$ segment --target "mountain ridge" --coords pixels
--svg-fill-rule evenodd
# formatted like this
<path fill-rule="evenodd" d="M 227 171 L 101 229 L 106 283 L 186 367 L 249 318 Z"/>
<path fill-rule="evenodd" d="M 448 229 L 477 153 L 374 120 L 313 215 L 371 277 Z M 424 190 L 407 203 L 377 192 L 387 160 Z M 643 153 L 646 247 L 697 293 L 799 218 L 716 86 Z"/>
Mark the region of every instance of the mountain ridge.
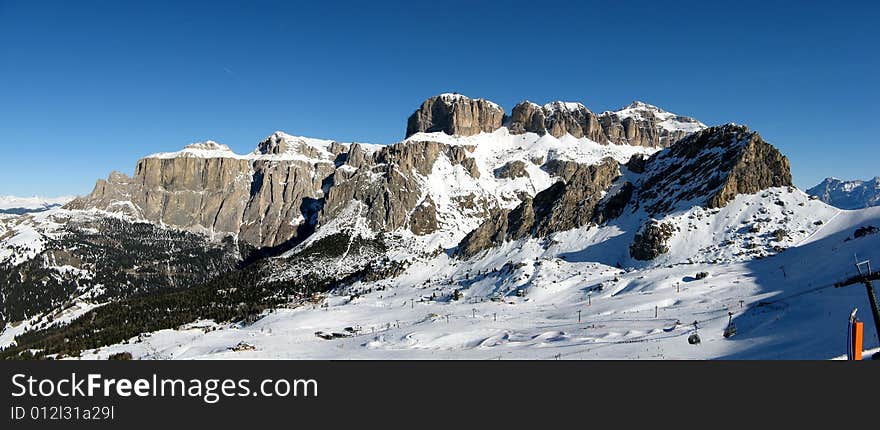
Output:
<path fill-rule="evenodd" d="M 0 196 L 0 214 L 6 214 L 19 215 L 29 213 L 39 212 L 48 210 L 62 206 L 75 198 L 74 196 L 64 196 L 48 198 L 37 196 L 27 197 L 23 197 L 8 195 Z"/>
<path fill-rule="evenodd" d="M 807 191 L 810 195 L 815 196 L 824 202 L 842 209 L 846 209 L 850 210 L 871 207 L 880 205 L 880 176 L 867 180 L 853 180 L 849 181 L 831 177 L 827 178 L 817 185 Z"/>
<path fill-rule="evenodd" d="M 394 168 L 378 175 L 389 181 L 381 198 L 402 202 L 385 208 L 384 222 L 393 229 L 409 222 L 401 218 L 415 210 L 417 204 L 425 203 L 424 197 L 394 192 L 395 181 L 408 181 L 407 190 L 420 188 L 409 174 L 414 167 L 422 178 L 428 174 L 440 152 L 455 165 L 461 164 L 475 181 L 503 166 L 491 166 L 481 173 L 472 154 L 477 144 L 465 145 L 463 149 L 450 140 L 426 146 L 416 141 L 438 141 L 435 131 L 455 137 L 465 137 L 488 133 L 502 133 L 503 108 L 489 101 L 449 93 L 427 99 L 410 118 L 411 131 L 406 140 L 392 145 L 345 144 L 330 140 L 306 138 L 275 131 L 248 154 L 238 155 L 224 145 L 211 141 L 189 145 L 177 152 L 154 154 L 139 160 L 133 179 L 118 173 L 98 182 L 93 192 L 68 204 L 71 209 L 97 208 L 126 211 L 136 217 L 186 229 L 214 234 L 232 234 L 253 245 L 266 247 L 287 246 L 303 239 L 302 232 L 311 231 L 329 216 L 316 213 L 338 210 L 332 195 L 329 207 L 323 208 L 328 194 L 338 195 L 341 191 L 333 192 L 334 187 L 356 179 L 358 190 L 368 186 L 378 177 L 375 171 L 359 179 L 351 175 L 359 169 L 377 169 L 386 164 L 394 147 L 404 151 L 404 157 L 427 154 L 426 165 L 406 161 L 402 169 Z M 608 138 L 593 142 L 612 148 L 634 146 L 652 149 L 642 141 L 619 140 L 617 146 Z M 497 196 L 475 203 L 479 212 L 486 213 L 505 204 Z M 626 119 L 628 130 L 644 129 L 644 135 L 653 135 L 649 129 L 661 127 L 651 121 L 637 124 Z M 578 131 L 559 133 L 559 127 L 551 126 L 553 137 L 591 140 Z M 414 222 L 425 224 L 417 229 L 424 234 L 430 232 L 432 221 L 422 219 Z M 533 187 L 527 190 L 521 184 L 513 194 L 526 192 L 532 195 L 541 190 Z M 534 154 L 532 159 L 555 157 L 550 152 Z M 652 106 L 643 104 L 649 111 L 666 112 Z M 510 141 L 522 133 L 511 132 Z M 577 123 L 576 118 L 558 121 Z M 561 146 L 580 145 L 571 141 Z M 501 199 L 514 199 L 511 193 Z M 549 186 L 544 178 L 541 188 Z M 578 104 L 575 108 L 590 112 Z M 535 130 L 542 137 L 545 130 Z M 478 198 L 479 191 L 468 199 Z M 631 138 L 641 132 L 630 132 Z M 415 145 L 422 149 L 406 149 Z M 398 171 L 405 173 L 394 179 Z M 488 123 L 481 118 L 488 114 Z"/>
<path fill-rule="evenodd" d="M 140 343 L 144 332 L 184 333 L 199 317 L 212 319 L 211 327 L 231 334 L 248 332 L 247 325 L 280 311 L 280 318 L 314 318 L 320 328 L 343 323 L 307 309 L 312 306 L 336 308 L 373 324 L 393 311 L 422 334 L 433 315 L 471 305 L 470 319 L 492 306 L 520 306 L 536 325 L 516 328 L 538 340 L 545 338 L 536 322 L 565 318 L 550 309 L 579 307 L 586 293 L 621 304 L 601 312 L 626 314 L 662 308 L 703 319 L 705 301 L 664 294 L 661 301 L 645 303 L 657 288 L 669 292 L 671 275 L 688 284 L 697 271 L 731 271 L 746 276 L 756 260 L 782 259 L 820 234 L 840 212 L 792 187 L 789 160 L 749 127 L 733 124 L 713 126 L 637 101 L 614 113 L 595 114 L 579 103 L 518 104 L 517 116 L 506 117 L 498 104 L 448 93 L 425 101 L 413 115 L 416 131 L 393 145 L 349 143 L 272 133 L 247 154 L 237 154 L 224 145 L 209 141 L 141 158 L 132 177 L 116 172 L 97 182 L 93 192 L 45 214 L 0 218 L 0 279 L 8 279 L 1 317 L 25 322 L 2 332 L 0 347 L 12 345 L 7 353 L 71 354 L 109 344 Z M 739 281 L 721 274 L 718 290 L 701 280 L 698 295 L 722 291 L 725 300 L 758 300 L 757 284 L 741 291 Z M 633 343 L 665 331 L 632 326 L 622 333 L 612 329 L 589 342 L 618 338 Z M 378 333 L 376 339 L 357 342 L 368 350 L 410 348 Z M 835 226 L 838 237 L 857 223 L 873 223 L 872 212 Z M 467 345 L 505 343 L 501 335 L 469 341 Z M 137 325 L 109 324 L 135 312 Z M 566 345 L 578 338 L 554 333 Z M 62 346 L 51 342 L 59 336 L 73 340 Z M 46 315 L 67 315 L 61 325 Z M 359 307 L 363 296 L 373 311 Z"/>

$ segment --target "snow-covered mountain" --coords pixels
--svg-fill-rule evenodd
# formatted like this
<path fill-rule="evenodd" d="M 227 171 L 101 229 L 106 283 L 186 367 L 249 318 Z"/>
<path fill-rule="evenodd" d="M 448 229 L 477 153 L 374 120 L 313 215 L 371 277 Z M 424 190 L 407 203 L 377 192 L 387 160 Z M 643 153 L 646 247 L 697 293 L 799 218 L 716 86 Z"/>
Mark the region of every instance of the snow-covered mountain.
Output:
<path fill-rule="evenodd" d="M 846 181 L 835 178 L 827 178 L 816 186 L 808 190 L 808 193 L 833 206 L 843 209 L 859 209 L 876 206 L 880 205 L 880 177 L 876 177 L 866 181 L 860 180 Z"/>
<path fill-rule="evenodd" d="M 44 198 L 35 196 L 31 197 L 0 196 L 0 214 L 20 214 L 38 212 L 44 211 L 61 206 L 72 200 L 74 196 L 66 196 L 51 198 Z"/>
<path fill-rule="evenodd" d="M 150 155 L 139 161 L 132 177 L 116 173 L 97 183 L 92 193 L 46 213 L 0 218 L 0 274 L 6 330 L 0 336 L 8 354 L 32 353 L 103 358 L 125 350 L 138 358 L 268 357 L 273 358 L 523 358 L 831 358 L 841 354 L 838 328 L 854 305 L 867 310 L 861 291 L 824 288 L 849 274 L 852 254 L 876 259 L 880 213 L 873 209 L 845 213 L 793 188 L 788 160 L 756 132 L 737 124 L 711 126 L 639 101 L 617 111 L 595 114 L 578 102 L 519 103 L 508 117 L 496 103 L 448 93 L 425 101 L 409 118 L 405 140 L 388 145 L 339 142 L 272 133 L 249 154 L 237 154 L 216 141 L 193 144 L 177 152 Z M 736 337 L 721 336 L 729 319 L 741 329 Z M 698 347 L 685 341 L 696 330 L 704 340 Z"/>
<path fill-rule="evenodd" d="M 309 304 L 266 311 L 253 323 L 205 321 L 135 337 L 106 348 L 84 352 L 83 358 L 100 359 L 125 351 L 144 359 L 266 358 L 281 359 L 602 359 L 830 359 L 844 355 L 846 320 L 854 307 L 865 322 L 866 347 L 873 352 L 878 347 L 863 287 L 833 288 L 833 284 L 853 273 L 852 254 L 880 260 L 879 234 L 852 239 L 857 226 L 880 225 L 880 208 L 846 213 L 811 199 L 800 191 L 777 188 L 762 194 L 740 196 L 717 212 L 697 208 L 667 220 L 677 233 L 664 264 L 616 267 L 630 232 L 624 230 L 629 221 L 601 228 L 581 228 L 559 234 L 548 242 L 532 239 L 508 243 L 477 259 L 461 260 L 444 255 L 418 260 L 396 276 L 380 280 L 359 282 L 315 297 Z M 781 226 L 797 236 L 776 240 L 775 232 Z M 731 320 L 738 333 L 728 338 L 723 335 Z M 700 345 L 690 345 L 687 338 L 695 332 L 701 337 Z M 779 243 L 790 248 L 778 254 L 772 249 Z M 254 350 L 239 351 L 236 345 L 247 345 Z M 762 225 L 760 232 L 750 233 L 755 224 Z"/>

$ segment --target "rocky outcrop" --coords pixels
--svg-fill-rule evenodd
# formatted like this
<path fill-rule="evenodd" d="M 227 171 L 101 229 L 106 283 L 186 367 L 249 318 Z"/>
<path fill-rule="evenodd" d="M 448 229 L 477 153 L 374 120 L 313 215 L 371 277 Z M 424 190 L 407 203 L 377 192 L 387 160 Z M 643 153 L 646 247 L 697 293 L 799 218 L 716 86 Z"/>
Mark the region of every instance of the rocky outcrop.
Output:
<path fill-rule="evenodd" d="M 438 230 L 437 217 L 437 207 L 429 195 L 413 210 L 410 216 L 410 230 L 417 235 L 424 235 L 433 233 Z"/>
<path fill-rule="evenodd" d="M 528 177 L 529 175 L 526 169 L 526 162 L 519 160 L 513 160 L 494 170 L 494 177 L 501 179 L 513 179 L 523 177 Z"/>
<path fill-rule="evenodd" d="M 512 134 L 520 134 L 528 132 L 540 134 L 549 134 L 557 138 L 569 134 L 576 138 L 584 137 L 602 144 L 630 145 L 648 147 L 667 147 L 689 134 L 706 127 L 701 123 L 692 118 L 672 114 L 654 106 L 640 102 L 636 102 L 620 110 L 596 115 L 580 103 L 562 102 L 557 101 L 542 106 L 526 101 L 514 107 L 507 125 Z"/>
<path fill-rule="evenodd" d="M 452 165 L 460 165 L 475 178 L 479 178 L 479 172 L 470 152 L 475 148 L 466 146 L 453 146 L 431 141 L 409 141 L 383 147 L 373 152 L 367 152 L 362 145 L 352 144 L 347 161 L 343 163 L 330 180 L 326 200 L 319 215 L 318 224 L 324 225 L 344 212 L 354 200 L 364 204 L 357 214 L 366 220 L 369 227 L 375 231 L 392 231 L 409 225 L 415 234 L 427 234 L 436 229 L 436 209 L 434 203 L 423 199 L 423 184 L 420 179 L 430 174 L 438 157 L 445 156 Z M 434 219 L 428 219 L 432 214 Z"/>
<path fill-rule="evenodd" d="M 443 132 L 450 135 L 469 136 L 478 134 L 482 132 L 493 132 L 501 127 L 504 117 L 504 110 L 496 104 L 483 99 L 471 99 L 459 94 L 443 94 L 428 99 L 408 118 L 406 137 L 421 132 Z"/>
<path fill-rule="evenodd" d="M 597 224 L 603 224 L 622 215 L 625 209 L 629 204 L 635 192 L 635 187 L 631 182 L 618 180 L 607 193 L 597 206 L 593 220 Z"/>
<path fill-rule="evenodd" d="M 704 129 L 683 139 L 673 146 L 654 155 L 646 162 L 644 178 L 639 185 L 639 200 L 651 214 L 668 212 L 681 205 L 698 205 L 713 208 L 721 207 L 740 194 L 751 194 L 773 187 L 792 186 L 789 160 L 772 146 L 764 141 L 758 133 L 750 131 L 747 127 L 733 124 Z"/>
<path fill-rule="evenodd" d="M 676 229 L 670 224 L 653 220 L 648 223 L 636 234 L 633 242 L 630 247 L 630 253 L 631 257 L 637 260 L 646 261 L 655 259 L 670 251 L 666 243 L 673 235 Z"/>
<path fill-rule="evenodd" d="M 468 234 L 459 244 L 457 254 L 467 258 L 484 250 L 501 244 L 506 241 L 530 237 L 543 237 L 555 232 L 565 231 L 586 225 L 594 220 L 595 211 L 603 198 L 603 194 L 620 174 L 618 163 L 611 159 L 606 159 L 597 165 L 586 165 L 570 162 L 555 162 L 552 168 L 559 173 L 562 179 L 539 193 L 533 198 L 527 198 L 514 209 L 502 211 L 496 216 L 492 216 L 475 230 Z"/>
<path fill-rule="evenodd" d="M 597 142 L 606 142 L 596 115 L 579 103 L 562 102 L 558 101 L 542 106 L 526 101 L 518 104 L 512 111 L 508 127 L 513 134 L 520 134 L 526 132 L 542 134 L 546 133 L 558 138 L 566 134 L 579 138 L 586 137 Z"/>
<path fill-rule="evenodd" d="M 648 147 L 667 147 L 690 134 L 705 128 L 703 124 L 692 118 L 667 112 L 655 106 L 637 101 L 619 110 L 611 112 L 605 112 L 599 115 L 599 121 L 606 139 L 609 143 Z"/>
<path fill-rule="evenodd" d="M 626 164 L 626 168 L 630 171 L 639 174 L 644 173 L 646 167 L 647 157 L 642 154 L 634 154 Z"/>
<path fill-rule="evenodd" d="M 314 218 L 323 198 L 322 183 L 335 172 L 334 155 L 330 150 L 342 151 L 343 147 L 320 141 L 307 140 L 277 133 L 259 145 L 256 152 L 248 156 L 237 156 L 228 147 L 212 142 L 191 145 L 178 153 L 158 154 L 138 161 L 133 178 L 117 172 L 112 174 L 105 180 L 99 180 L 91 194 L 74 200 L 65 207 L 72 209 L 96 208 L 127 213 L 137 218 L 192 231 L 223 235 L 236 235 L 244 242 L 259 247 L 274 247 L 295 239 L 302 228 L 308 228 L 309 220 Z"/>

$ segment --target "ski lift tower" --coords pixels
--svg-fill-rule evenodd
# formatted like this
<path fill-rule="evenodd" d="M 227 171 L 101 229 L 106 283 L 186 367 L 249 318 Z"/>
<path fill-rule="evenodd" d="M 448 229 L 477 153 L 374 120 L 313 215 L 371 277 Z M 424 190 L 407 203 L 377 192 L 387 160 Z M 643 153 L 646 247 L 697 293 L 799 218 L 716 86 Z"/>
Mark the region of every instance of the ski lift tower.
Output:
<path fill-rule="evenodd" d="M 838 288 L 861 283 L 865 285 L 866 290 L 873 317 L 875 328 L 875 332 L 880 342 L 880 310 L 874 290 L 872 281 L 876 280 L 880 280 L 880 272 L 876 273 L 871 271 L 870 261 L 866 260 L 861 262 L 856 261 L 856 267 L 859 273 L 858 275 L 841 282 L 836 283 L 834 287 Z M 872 356 L 872 360 L 880 360 L 880 351 Z"/>

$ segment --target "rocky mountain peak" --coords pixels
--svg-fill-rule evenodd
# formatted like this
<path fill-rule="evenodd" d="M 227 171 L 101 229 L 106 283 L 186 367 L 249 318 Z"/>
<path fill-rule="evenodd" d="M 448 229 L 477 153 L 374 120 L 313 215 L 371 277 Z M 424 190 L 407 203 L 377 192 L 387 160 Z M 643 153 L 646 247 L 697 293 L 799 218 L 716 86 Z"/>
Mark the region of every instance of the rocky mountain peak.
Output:
<path fill-rule="evenodd" d="M 263 154 L 282 154 L 287 152 L 290 148 L 288 142 L 289 135 L 280 131 L 277 131 L 258 144 L 256 152 Z"/>
<path fill-rule="evenodd" d="M 603 144 L 605 140 L 602 135 L 600 126 L 595 115 L 581 103 L 572 102 L 554 101 L 541 106 L 528 101 L 523 101 L 515 106 L 507 125 L 512 134 L 522 134 L 528 132 L 540 134 L 549 134 L 557 138 L 569 134 L 577 138 L 585 137 Z"/>
<path fill-rule="evenodd" d="M 639 100 L 635 100 L 620 110 L 626 110 L 630 109 L 637 110 L 647 110 L 651 111 L 666 112 L 659 107 Z"/>
<path fill-rule="evenodd" d="M 312 162 L 329 162 L 335 160 L 336 156 L 347 150 L 346 146 L 330 140 L 317 139 L 290 135 L 281 131 L 277 131 L 258 144 L 252 155 L 257 157 L 266 156 L 273 159 L 291 159 Z"/>
<path fill-rule="evenodd" d="M 581 103 L 557 101 L 540 106 L 529 101 L 524 101 L 515 106 L 507 124 L 512 134 L 534 133 L 551 135 L 558 138 L 568 134 L 576 138 L 587 138 L 597 143 L 651 147 L 667 147 L 687 135 L 704 128 L 705 125 L 692 118 L 669 113 L 657 107 L 637 100 L 618 111 L 609 111 L 596 115 Z"/>
<path fill-rule="evenodd" d="M 635 176 L 621 178 L 620 163 L 608 158 L 595 165 L 583 165 L 572 161 L 552 160 L 541 167 L 560 179 L 555 184 L 524 201 L 516 209 L 503 211 L 487 220 L 460 242 L 457 254 L 468 257 L 507 241 L 530 237 L 546 237 L 551 234 L 580 227 L 590 223 L 601 224 L 619 217 L 628 206 L 634 214 L 642 206 L 649 215 L 664 216 L 676 210 L 685 210 L 693 207 L 720 208 L 740 194 L 753 194 L 769 188 L 791 186 L 792 182 L 788 160 L 756 133 L 741 125 L 729 124 L 698 131 L 646 159 L 631 160 L 627 165 L 640 164 L 638 168 L 629 169 Z M 664 226 L 644 229 L 632 249 L 634 259 L 651 259 L 664 252 L 662 245 L 671 233 Z"/>
<path fill-rule="evenodd" d="M 569 112 L 584 111 L 590 112 L 584 105 L 578 102 L 553 101 L 544 105 L 542 108 L 546 111 L 552 112 L 567 111 Z"/>
<path fill-rule="evenodd" d="M 447 93 L 427 99 L 408 119 L 406 138 L 420 132 L 443 132 L 450 135 L 469 136 L 478 134 L 482 132 L 492 132 L 501 127 L 505 112 L 499 105 L 484 99 L 472 99 L 458 93 Z"/>
<path fill-rule="evenodd" d="M 441 131 L 451 135 L 474 137 L 465 141 L 443 135 L 415 136 L 392 145 L 342 144 L 333 141 L 294 136 L 278 130 L 262 140 L 251 154 L 237 155 L 227 146 L 211 141 L 193 144 L 178 152 L 158 154 L 139 161 L 131 178 L 118 174 L 98 182 L 91 194 L 68 205 L 72 208 L 99 208 L 174 227 L 219 236 L 229 234 L 256 247 L 296 246 L 315 232 L 346 218 L 364 231 L 383 234 L 410 230 L 416 237 L 439 234 L 448 245 L 459 243 L 462 237 L 488 219 L 493 219 L 469 240 L 466 254 L 506 240 L 542 235 L 615 219 L 639 192 L 636 202 L 658 212 L 701 195 L 708 199 L 696 205 L 722 205 L 733 195 L 791 183 L 787 160 L 743 126 L 728 125 L 690 133 L 689 129 L 666 128 L 668 121 L 682 121 L 676 115 L 640 102 L 620 111 L 596 115 L 580 103 L 558 101 L 540 105 L 527 101 L 517 104 L 507 124 L 512 135 L 477 136 L 501 127 L 504 111 L 494 103 L 453 93 L 439 95 L 426 100 L 410 119 L 409 133 Z M 578 143 L 535 136 L 514 136 L 525 132 L 590 139 Z M 680 141 L 665 150 L 649 149 L 675 140 Z M 492 215 L 505 210 L 506 226 Z M 629 161 L 623 181 L 620 164 Z M 632 155 L 656 154 L 647 160 Z"/>
<path fill-rule="evenodd" d="M 650 213 L 663 213 L 671 211 L 680 205 L 698 205 L 713 208 L 721 207 L 739 194 L 752 194 L 771 187 L 792 186 L 789 160 L 774 147 L 763 140 L 759 134 L 742 125 L 727 124 L 706 128 L 690 135 L 648 159 L 643 179 L 640 184 L 639 198 Z"/>
<path fill-rule="evenodd" d="M 207 141 L 193 143 L 185 146 L 185 149 L 192 149 L 215 150 L 231 150 L 228 146 L 217 142 L 212 140 L 205 140 Z"/>
<path fill-rule="evenodd" d="M 212 140 L 192 143 L 185 146 L 180 151 L 156 153 L 146 156 L 145 159 L 161 159 L 184 158 L 234 158 L 239 157 L 230 147 Z"/>

